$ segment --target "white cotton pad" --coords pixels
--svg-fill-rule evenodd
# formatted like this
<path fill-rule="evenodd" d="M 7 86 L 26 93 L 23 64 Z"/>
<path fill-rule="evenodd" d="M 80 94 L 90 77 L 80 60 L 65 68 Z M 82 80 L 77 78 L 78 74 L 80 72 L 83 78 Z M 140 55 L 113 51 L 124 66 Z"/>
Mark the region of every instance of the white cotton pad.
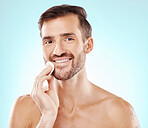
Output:
<path fill-rule="evenodd" d="M 54 70 L 54 64 L 52 62 L 48 61 L 47 60 L 46 67 L 50 65 L 52 68 L 51 72 L 48 74 L 51 75 Z M 43 83 L 43 86 L 42 87 L 44 91 L 48 91 L 48 83 L 46 79 Z"/>
<path fill-rule="evenodd" d="M 52 62 L 48 61 L 47 60 L 46 66 L 50 65 L 51 67 L 52 65 L 52 70 L 49 75 L 51 75 L 54 70 L 54 64 Z"/>

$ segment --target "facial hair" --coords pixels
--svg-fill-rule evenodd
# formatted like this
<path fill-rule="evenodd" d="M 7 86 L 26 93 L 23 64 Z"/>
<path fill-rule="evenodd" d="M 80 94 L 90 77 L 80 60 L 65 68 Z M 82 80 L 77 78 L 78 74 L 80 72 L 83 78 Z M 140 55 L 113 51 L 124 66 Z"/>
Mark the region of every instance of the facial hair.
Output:
<path fill-rule="evenodd" d="M 64 57 L 62 56 L 67 57 L 72 57 L 72 62 L 70 70 L 64 70 L 63 67 L 57 67 L 57 68 L 56 70 L 56 66 L 54 72 L 52 73 L 54 77 L 58 80 L 67 80 L 71 78 L 81 70 L 84 66 L 86 57 L 84 49 L 84 47 L 82 51 L 80 51 L 80 53 L 76 56 L 74 58 L 74 55 L 68 52 L 69 53 L 64 53 L 66 54 L 61 56 Z"/>

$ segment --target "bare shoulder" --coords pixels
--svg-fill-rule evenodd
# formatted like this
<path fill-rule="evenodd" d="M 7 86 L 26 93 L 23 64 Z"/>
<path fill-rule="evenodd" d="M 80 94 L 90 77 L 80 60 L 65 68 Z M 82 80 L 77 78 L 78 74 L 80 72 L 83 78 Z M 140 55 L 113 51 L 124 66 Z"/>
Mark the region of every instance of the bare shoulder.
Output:
<path fill-rule="evenodd" d="M 30 106 L 30 105 L 34 104 L 34 102 L 30 95 L 28 94 L 29 95 L 24 95 L 17 98 L 15 102 L 15 106 L 17 107 L 21 107 L 25 108 Z"/>
<path fill-rule="evenodd" d="M 118 127 L 125 128 L 125 127 L 128 128 L 140 128 L 140 126 L 138 120 L 136 116 L 136 114 L 132 106 L 126 101 L 119 97 L 115 97 L 117 98 L 110 98 L 109 103 L 108 101 L 107 111 L 109 116 L 112 120 L 114 125 Z"/>
<path fill-rule="evenodd" d="M 132 106 L 128 102 L 117 96 L 101 88 L 97 87 L 96 86 L 98 93 L 101 93 L 99 94 L 103 96 L 101 97 L 103 102 L 101 102 L 101 107 L 102 106 L 104 111 L 105 111 L 107 118 L 111 120 L 112 122 L 113 127 L 122 128 L 140 128 L 140 126 L 138 122 L 138 120 L 136 116 L 136 114 Z M 99 106 L 100 104 L 100 103 L 98 104 Z"/>
<path fill-rule="evenodd" d="M 26 95 L 18 97 L 13 105 L 10 116 L 9 121 L 9 128 L 20 128 L 20 127 L 24 128 L 22 127 L 27 128 L 25 127 L 31 128 L 32 124 L 34 120 L 33 118 L 34 116 L 38 116 L 39 118 L 40 112 L 38 109 L 38 108 L 33 100 L 30 95 Z"/>

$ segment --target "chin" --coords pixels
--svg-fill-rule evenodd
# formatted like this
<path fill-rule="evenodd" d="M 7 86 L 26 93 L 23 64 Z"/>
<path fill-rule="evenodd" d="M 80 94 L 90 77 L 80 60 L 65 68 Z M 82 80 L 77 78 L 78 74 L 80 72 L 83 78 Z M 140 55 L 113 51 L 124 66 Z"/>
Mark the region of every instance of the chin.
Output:
<path fill-rule="evenodd" d="M 57 72 L 55 71 L 54 70 L 53 75 L 57 80 L 67 80 L 74 76 L 76 74 L 74 74 L 70 71 L 63 71 Z"/>

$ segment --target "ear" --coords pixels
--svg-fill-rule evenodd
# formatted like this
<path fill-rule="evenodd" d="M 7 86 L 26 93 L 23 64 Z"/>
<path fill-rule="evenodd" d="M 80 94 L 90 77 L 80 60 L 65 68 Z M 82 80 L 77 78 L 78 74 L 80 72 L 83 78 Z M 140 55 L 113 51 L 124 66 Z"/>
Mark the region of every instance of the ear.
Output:
<path fill-rule="evenodd" d="M 93 41 L 92 37 L 89 37 L 85 42 L 85 53 L 87 54 L 91 52 L 93 48 Z"/>

